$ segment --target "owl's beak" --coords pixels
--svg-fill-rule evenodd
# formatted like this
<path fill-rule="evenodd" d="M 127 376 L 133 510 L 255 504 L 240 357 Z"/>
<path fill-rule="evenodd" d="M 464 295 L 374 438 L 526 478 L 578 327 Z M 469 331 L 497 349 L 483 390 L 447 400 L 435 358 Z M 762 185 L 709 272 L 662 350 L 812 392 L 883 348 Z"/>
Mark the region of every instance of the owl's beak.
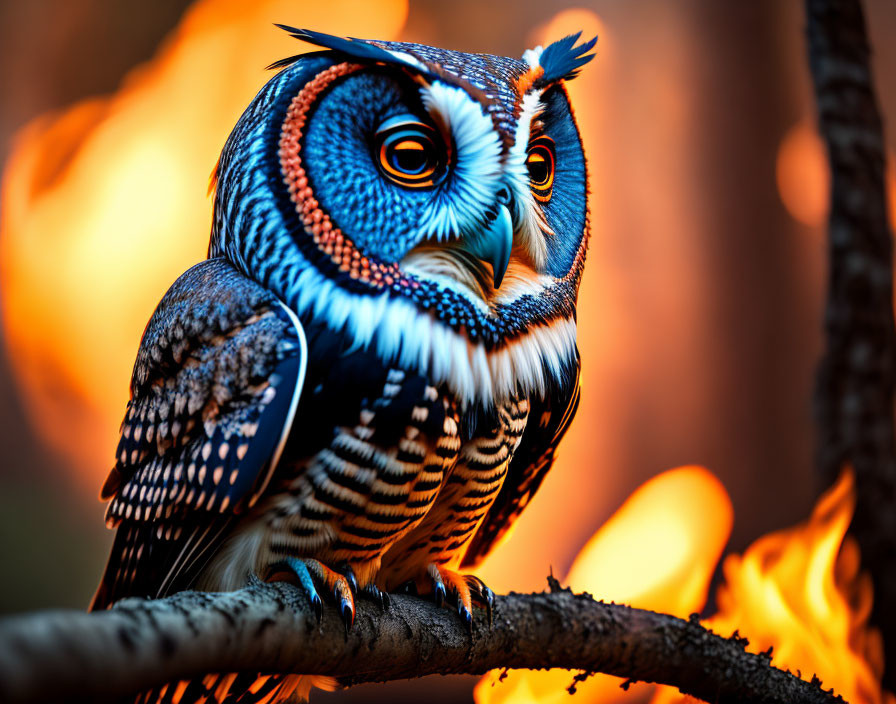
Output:
<path fill-rule="evenodd" d="M 499 288 L 506 272 L 508 267 L 513 241 L 513 225 L 511 215 L 507 205 L 502 204 L 497 206 L 493 217 L 489 214 L 489 222 L 486 228 L 468 247 L 470 252 L 483 261 L 491 264 L 493 271 L 493 283 L 495 289 Z"/>

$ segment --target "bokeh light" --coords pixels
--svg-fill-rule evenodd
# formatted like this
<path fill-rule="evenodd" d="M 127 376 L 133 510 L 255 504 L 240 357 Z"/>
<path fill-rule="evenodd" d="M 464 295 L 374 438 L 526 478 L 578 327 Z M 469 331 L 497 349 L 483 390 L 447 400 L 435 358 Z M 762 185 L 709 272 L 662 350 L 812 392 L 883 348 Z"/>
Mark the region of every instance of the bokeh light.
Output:
<path fill-rule="evenodd" d="M 408 16 L 407 0 L 377 0 L 362 4 L 343 0 L 299 6 L 287 0 L 202 0 L 194 4 L 151 62 L 135 70 L 117 93 L 109 98 L 90 100 L 33 123 L 18 136 L 3 182 L 0 248 L 2 319 L 10 355 L 31 419 L 52 446 L 75 461 L 84 488 L 94 495 L 109 470 L 128 394 L 130 372 L 143 328 L 164 291 L 183 271 L 206 256 L 212 206 L 207 196 L 208 179 L 226 138 L 245 106 L 268 78 L 265 65 L 309 48 L 270 25 L 273 17 L 322 30 L 396 38 Z"/>

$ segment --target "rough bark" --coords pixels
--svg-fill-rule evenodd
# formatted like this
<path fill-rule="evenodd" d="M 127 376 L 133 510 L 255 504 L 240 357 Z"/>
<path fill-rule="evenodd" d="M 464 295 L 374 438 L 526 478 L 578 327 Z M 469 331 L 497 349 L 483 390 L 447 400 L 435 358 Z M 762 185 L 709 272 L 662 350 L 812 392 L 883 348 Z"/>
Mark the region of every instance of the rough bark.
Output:
<path fill-rule="evenodd" d="M 875 590 L 872 622 L 881 629 L 888 644 L 885 683 L 891 687 L 896 683 L 896 453 L 894 449 L 894 385 L 896 381 L 896 333 L 893 320 L 892 237 L 888 222 L 885 189 L 885 142 L 870 69 L 870 51 L 860 0 L 807 0 L 809 54 L 821 132 L 829 155 L 832 177 L 829 225 L 829 285 L 825 317 L 826 349 L 818 374 L 816 398 L 819 479 L 824 488 L 833 483 L 845 462 L 855 469 L 857 502 L 851 531 L 861 545 L 863 565 L 871 572 Z"/>
<path fill-rule="evenodd" d="M 631 680 L 671 684 L 698 698 L 721 703 L 833 704 L 844 700 L 822 690 L 819 682 L 804 682 L 769 665 L 769 656 L 746 653 L 744 639 L 715 636 L 694 621 L 598 601 L 560 589 L 550 593 L 498 597 L 494 624 L 489 628 L 481 611 L 470 635 L 453 612 L 412 596 L 396 596 L 387 612 L 361 601 L 354 627 L 347 636 L 334 610 L 328 608 L 318 629 L 302 595 L 292 585 L 255 582 L 241 591 L 229 593 L 184 592 L 162 600 L 127 599 L 109 611 L 87 614 L 70 610 L 12 617 L 0 622 L 0 702 L 44 702 L 66 700 L 107 701 L 164 682 L 215 671 L 260 671 L 339 675 L 347 683 L 375 682 L 437 674 L 480 674 L 495 668 L 562 668 L 614 674 Z"/>

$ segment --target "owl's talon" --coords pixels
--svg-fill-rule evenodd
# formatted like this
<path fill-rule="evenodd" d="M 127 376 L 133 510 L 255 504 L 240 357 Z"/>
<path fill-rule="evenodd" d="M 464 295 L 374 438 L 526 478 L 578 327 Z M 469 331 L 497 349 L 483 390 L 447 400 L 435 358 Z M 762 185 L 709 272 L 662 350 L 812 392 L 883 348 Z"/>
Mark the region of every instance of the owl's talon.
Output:
<path fill-rule="evenodd" d="M 493 623 L 493 616 L 495 604 L 495 594 L 491 589 L 484 585 L 483 591 L 485 598 L 485 602 L 488 624 L 491 629 Z"/>
<path fill-rule="evenodd" d="M 311 596 L 311 605 L 315 615 L 317 625 L 320 626 L 322 620 L 323 606 L 322 601 L 317 593 L 316 593 Z"/>
<path fill-rule="evenodd" d="M 434 588 L 434 599 L 436 606 L 440 607 L 444 604 L 446 597 L 446 591 L 443 583 L 437 583 Z"/>
<path fill-rule="evenodd" d="M 340 610 L 345 629 L 346 637 L 348 635 L 353 625 L 355 613 L 354 611 L 353 604 L 343 598 L 340 606 Z"/>
<path fill-rule="evenodd" d="M 348 583 L 349 588 L 354 596 L 358 596 L 359 588 L 357 579 L 351 566 L 346 564 L 338 571 L 344 576 Z"/>
<path fill-rule="evenodd" d="M 370 583 L 361 590 L 360 595 L 369 599 L 379 604 L 380 608 L 383 612 L 386 610 L 387 606 L 388 595 L 380 590 L 374 583 Z"/>
<path fill-rule="evenodd" d="M 464 622 L 468 632 L 472 635 L 472 615 L 471 610 L 468 609 L 461 600 L 458 600 L 457 609 L 458 614 Z"/>
<path fill-rule="evenodd" d="M 438 566 L 432 564 L 427 568 L 427 573 L 430 579 L 433 593 L 433 598 L 436 605 L 440 607 L 444 604 L 447 594 L 446 587 L 439 570 Z"/>
<path fill-rule="evenodd" d="M 271 577 L 285 570 L 296 577 L 300 586 L 308 598 L 318 625 L 322 622 L 323 603 L 315 582 L 324 586 L 323 593 L 330 593 L 337 604 L 347 632 L 353 624 L 355 611 L 354 597 L 350 585 L 354 575 L 350 578 L 327 567 L 317 560 L 309 558 L 304 559 L 293 557 L 289 557 L 271 566 L 269 570 Z"/>
<path fill-rule="evenodd" d="M 431 562 L 427 568 L 426 573 L 411 584 L 415 587 L 419 586 L 424 594 L 430 595 L 435 603 L 440 606 L 447 603 L 456 609 L 470 632 L 472 629 L 473 601 L 485 609 L 489 626 L 492 626 L 495 601 L 494 592 L 490 589 L 476 576 L 459 573 Z"/>
<path fill-rule="evenodd" d="M 473 575 L 467 575 L 466 578 L 467 585 L 469 586 L 472 598 L 485 607 L 489 626 L 491 627 L 493 623 L 493 614 L 495 602 L 495 594 L 482 580 Z"/>
<path fill-rule="evenodd" d="M 340 613 L 346 628 L 346 635 L 353 624 L 355 611 L 354 604 L 354 599 L 349 580 L 343 577 L 338 577 L 333 585 L 333 596 L 339 606 Z"/>
<path fill-rule="evenodd" d="M 318 626 L 322 618 L 322 602 L 314 583 L 306 561 L 293 557 L 289 557 L 278 563 L 272 566 L 269 571 L 269 576 L 274 577 L 279 570 L 285 570 L 297 578 L 299 585 L 309 600 L 311 608 L 315 615 Z"/>

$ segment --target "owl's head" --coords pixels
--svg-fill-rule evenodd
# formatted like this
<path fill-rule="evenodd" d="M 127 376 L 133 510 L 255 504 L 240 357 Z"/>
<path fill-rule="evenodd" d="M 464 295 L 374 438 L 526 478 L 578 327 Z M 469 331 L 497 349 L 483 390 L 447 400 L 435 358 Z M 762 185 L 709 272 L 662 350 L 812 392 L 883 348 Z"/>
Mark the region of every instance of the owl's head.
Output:
<path fill-rule="evenodd" d="M 229 137 L 219 164 L 210 255 L 227 257 L 250 276 L 275 292 L 306 321 L 319 320 L 357 345 L 373 345 L 384 361 L 413 366 L 453 386 L 463 400 L 489 399 L 522 389 L 545 392 L 552 379 L 567 374 L 575 359 L 575 304 L 588 236 L 586 169 L 581 142 L 564 85 L 590 58 L 595 39 L 577 46 L 578 34 L 526 52 L 521 60 L 451 51 L 405 43 L 348 39 L 284 27 L 296 37 L 327 49 L 278 62 L 279 73 L 256 96 Z"/>

